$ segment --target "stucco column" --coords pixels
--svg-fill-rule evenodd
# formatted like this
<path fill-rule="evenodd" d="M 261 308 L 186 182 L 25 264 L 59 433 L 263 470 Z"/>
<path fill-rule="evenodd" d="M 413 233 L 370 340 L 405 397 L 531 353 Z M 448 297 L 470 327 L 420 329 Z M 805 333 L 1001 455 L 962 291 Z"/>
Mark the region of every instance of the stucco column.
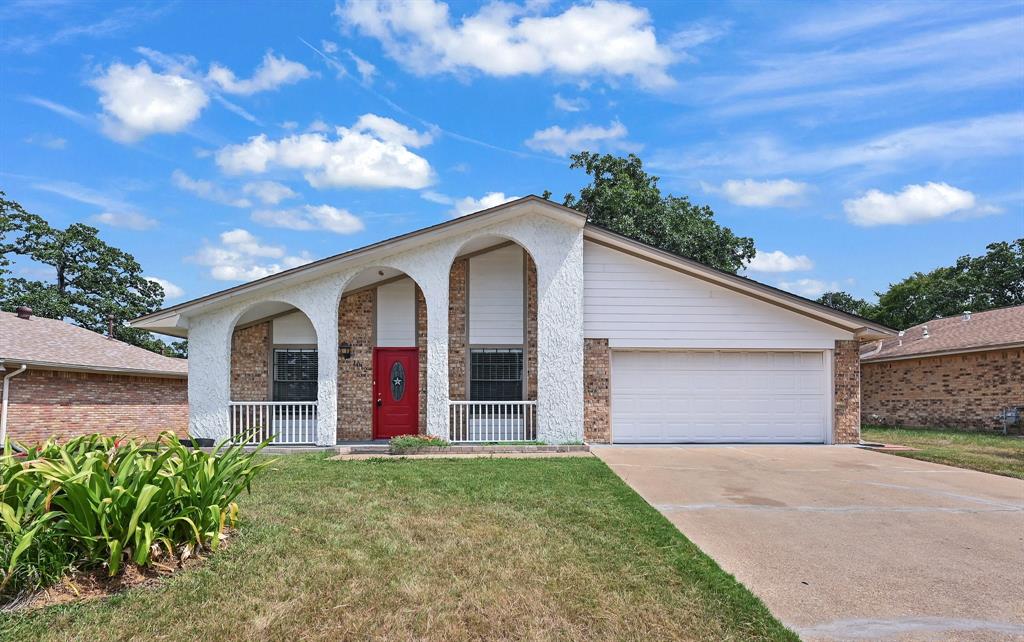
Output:
<path fill-rule="evenodd" d="M 332 447 L 337 441 L 338 345 L 339 326 L 338 301 L 347 276 L 337 275 L 310 283 L 303 288 L 281 293 L 278 298 L 287 301 L 305 313 L 316 331 L 318 355 L 318 380 L 316 445 Z"/>
<path fill-rule="evenodd" d="M 189 409 L 189 433 L 196 438 L 211 438 L 218 441 L 229 437 L 228 411 L 230 396 L 231 343 L 233 328 L 232 318 L 228 315 L 214 313 L 189 318 L 189 366 L 188 387 Z"/>
<path fill-rule="evenodd" d="M 447 439 L 449 387 L 448 354 L 449 331 L 448 314 L 449 298 L 446 267 L 443 283 L 435 279 L 428 285 L 422 285 L 427 308 L 427 414 L 426 429 L 429 434 Z"/>
<path fill-rule="evenodd" d="M 538 347 L 537 352 L 538 402 L 538 440 L 550 443 L 579 442 L 583 440 L 583 347 L 583 229 L 551 225 L 547 229 L 545 242 L 535 244 L 531 247 L 538 270 Z"/>

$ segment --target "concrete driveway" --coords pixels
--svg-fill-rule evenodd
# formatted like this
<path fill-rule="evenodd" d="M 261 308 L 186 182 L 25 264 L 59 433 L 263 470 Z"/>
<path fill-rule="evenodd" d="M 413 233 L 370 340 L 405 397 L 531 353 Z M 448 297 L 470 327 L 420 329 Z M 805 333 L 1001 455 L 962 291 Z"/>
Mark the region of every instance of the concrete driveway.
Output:
<path fill-rule="evenodd" d="M 1001 640 L 1024 639 L 1024 481 L 954 468 L 848 447 L 806 446 L 598 446 L 592 451 L 708 554 L 760 597 L 774 614 L 806 640 Z"/>

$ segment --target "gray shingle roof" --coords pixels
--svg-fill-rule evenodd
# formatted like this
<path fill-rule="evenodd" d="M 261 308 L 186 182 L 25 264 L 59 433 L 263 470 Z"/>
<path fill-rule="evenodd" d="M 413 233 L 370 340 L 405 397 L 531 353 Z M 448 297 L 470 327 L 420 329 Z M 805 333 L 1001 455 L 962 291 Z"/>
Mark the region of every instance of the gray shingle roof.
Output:
<path fill-rule="evenodd" d="M 187 360 L 168 357 L 119 341 L 63 321 L 33 316 L 29 320 L 21 319 L 14 313 L 0 312 L 0 357 L 8 368 L 22 364 L 51 367 L 57 369 L 74 369 L 170 376 L 187 376 Z"/>
<path fill-rule="evenodd" d="M 1024 344 L 1024 306 L 1015 306 L 971 314 L 969 320 L 960 315 L 937 319 L 907 329 L 903 336 L 883 340 L 880 351 L 878 342 L 867 343 L 861 350 L 861 361 L 869 361 L 908 358 L 937 353 L 953 353 Z M 925 326 L 929 336 L 924 336 Z"/>

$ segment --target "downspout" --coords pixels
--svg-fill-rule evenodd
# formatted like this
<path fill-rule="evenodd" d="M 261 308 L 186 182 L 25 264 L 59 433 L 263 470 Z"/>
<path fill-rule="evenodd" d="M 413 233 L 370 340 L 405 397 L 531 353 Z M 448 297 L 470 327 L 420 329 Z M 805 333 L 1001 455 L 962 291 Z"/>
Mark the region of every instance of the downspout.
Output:
<path fill-rule="evenodd" d="M 27 369 L 27 365 L 23 364 L 19 369 L 13 372 L 7 374 L 3 377 L 2 396 L 2 407 L 0 407 L 0 449 L 6 450 L 7 438 L 7 423 L 9 392 L 9 380 L 22 373 Z"/>

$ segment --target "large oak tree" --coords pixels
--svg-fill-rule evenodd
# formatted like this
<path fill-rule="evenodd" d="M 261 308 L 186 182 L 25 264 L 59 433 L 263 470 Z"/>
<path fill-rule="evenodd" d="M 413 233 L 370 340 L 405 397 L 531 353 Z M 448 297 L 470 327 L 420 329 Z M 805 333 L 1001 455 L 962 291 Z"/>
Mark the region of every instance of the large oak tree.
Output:
<path fill-rule="evenodd" d="M 578 196 L 571 193 L 565 195 L 563 204 L 587 215 L 589 222 L 671 253 L 698 261 L 719 270 L 735 273 L 756 254 L 753 239 L 736 235 L 728 228 L 717 224 L 710 206 L 692 204 L 686 196 L 663 195 L 658 185 L 659 178 L 645 172 L 641 161 L 635 154 L 621 157 L 584 151 L 571 156 L 571 168 L 584 170 L 591 178 L 591 182 L 580 190 Z"/>
<path fill-rule="evenodd" d="M 184 350 L 184 343 L 168 346 L 149 333 L 127 325 L 126 321 L 158 309 L 165 298 L 161 285 L 144 277 L 142 267 L 132 255 L 111 246 L 100 239 L 96 228 L 78 223 L 60 229 L 52 226 L 39 216 L 28 212 L 19 204 L 0 192 L 0 309 L 11 311 L 22 305 L 32 307 L 34 315 L 66 320 L 95 332 L 106 333 L 111 322 L 115 338 L 162 354 L 180 355 Z M 20 257 L 53 270 L 53 278 L 37 280 L 11 276 L 10 267 L 13 257 Z"/>

